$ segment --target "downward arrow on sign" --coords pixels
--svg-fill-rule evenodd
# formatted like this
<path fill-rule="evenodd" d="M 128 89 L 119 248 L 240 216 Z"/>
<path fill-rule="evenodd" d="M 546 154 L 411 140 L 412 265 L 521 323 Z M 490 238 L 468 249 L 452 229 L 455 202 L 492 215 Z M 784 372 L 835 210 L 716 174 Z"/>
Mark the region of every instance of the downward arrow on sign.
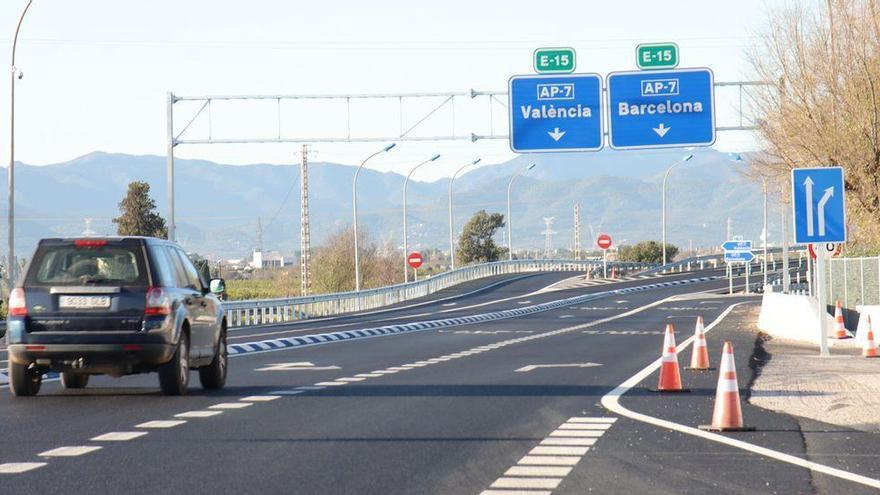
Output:
<path fill-rule="evenodd" d="M 653 128 L 653 130 L 659 137 L 663 138 L 668 131 L 671 130 L 671 127 L 667 127 L 662 123 L 660 123 L 657 128 Z"/>
<path fill-rule="evenodd" d="M 557 142 L 565 135 L 566 131 L 562 131 L 557 127 L 552 131 L 547 131 L 551 138 L 552 138 Z"/>
<path fill-rule="evenodd" d="M 514 370 L 517 372 L 527 372 L 532 371 L 536 369 L 543 368 L 557 368 L 568 367 L 583 368 L 603 366 L 601 365 L 603 364 L 588 362 L 586 363 L 556 364 L 530 365 Z"/>

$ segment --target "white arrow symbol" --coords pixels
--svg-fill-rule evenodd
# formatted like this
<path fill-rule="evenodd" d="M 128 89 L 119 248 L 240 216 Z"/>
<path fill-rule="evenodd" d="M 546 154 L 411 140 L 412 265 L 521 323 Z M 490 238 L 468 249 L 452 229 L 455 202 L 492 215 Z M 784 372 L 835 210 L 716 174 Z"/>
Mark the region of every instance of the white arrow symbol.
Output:
<path fill-rule="evenodd" d="M 817 205 L 818 215 L 818 228 L 820 237 L 825 235 L 825 206 L 829 199 L 833 196 L 834 192 L 834 187 L 830 187 L 825 189 L 824 193 Z"/>
<path fill-rule="evenodd" d="M 530 365 L 514 370 L 517 372 L 527 372 L 532 371 L 539 368 L 559 368 L 566 367 L 585 368 L 602 366 L 602 364 L 596 363 L 589 362 L 585 363 L 559 364 Z"/>
<path fill-rule="evenodd" d="M 808 236 L 814 236 L 813 213 L 813 186 L 814 182 L 809 175 L 804 182 L 805 190 L 806 210 L 807 232 Z"/>
<path fill-rule="evenodd" d="M 566 131 L 562 131 L 557 127 L 552 131 L 547 131 L 551 138 L 552 138 L 557 142 L 565 135 Z"/>
<path fill-rule="evenodd" d="M 653 128 L 653 130 L 659 137 L 663 138 L 668 131 L 671 130 L 671 127 L 667 127 L 662 123 L 660 123 L 657 128 Z"/>

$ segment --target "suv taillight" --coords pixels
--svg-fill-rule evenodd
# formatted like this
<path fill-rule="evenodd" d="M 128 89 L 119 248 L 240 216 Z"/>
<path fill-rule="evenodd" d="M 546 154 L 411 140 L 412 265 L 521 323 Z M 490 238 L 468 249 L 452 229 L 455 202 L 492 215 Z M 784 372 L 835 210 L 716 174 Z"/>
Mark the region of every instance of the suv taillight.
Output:
<path fill-rule="evenodd" d="M 25 294 L 23 288 L 14 288 L 11 292 L 8 301 L 8 316 L 27 316 L 27 308 Z"/>
<path fill-rule="evenodd" d="M 171 299 L 167 293 L 162 288 L 156 287 L 148 287 L 146 294 L 144 316 L 167 315 L 171 313 Z"/>

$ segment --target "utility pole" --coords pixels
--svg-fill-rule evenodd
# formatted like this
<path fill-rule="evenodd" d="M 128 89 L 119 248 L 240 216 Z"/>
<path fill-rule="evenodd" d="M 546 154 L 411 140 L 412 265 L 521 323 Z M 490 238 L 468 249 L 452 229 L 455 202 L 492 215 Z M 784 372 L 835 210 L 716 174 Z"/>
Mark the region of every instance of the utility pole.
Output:
<path fill-rule="evenodd" d="M 579 204 L 575 204 L 574 209 L 574 256 L 575 260 L 581 260 L 580 241 L 580 219 Z"/>
<path fill-rule="evenodd" d="M 301 213 L 300 217 L 301 231 L 300 239 L 301 251 L 300 257 L 301 265 L 301 295 L 305 296 L 310 294 L 310 234 L 309 217 L 308 194 L 308 144 L 302 144 L 301 176 Z"/>
<path fill-rule="evenodd" d="M 261 223 L 261 219 L 259 216 L 257 219 L 255 239 L 255 250 L 259 252 L 263 252 L 263 232 Z"/>
<path fill-rule="evenodd" d="M 732 220 L 729 216 L 726 223 L 726 240 L 728 240 L 732 239 Z"/>
<path fill-rule="evenodd" d="M 552 229 L 552 225 L 555 217 L 544 217 L 543 220 L 545 224 L 545 229 L 542 233 L 545 237 L 544 255 L 545 259 L 550 259 L 551 255 L 552 247 L 552 235 L 556 233 Z"/>

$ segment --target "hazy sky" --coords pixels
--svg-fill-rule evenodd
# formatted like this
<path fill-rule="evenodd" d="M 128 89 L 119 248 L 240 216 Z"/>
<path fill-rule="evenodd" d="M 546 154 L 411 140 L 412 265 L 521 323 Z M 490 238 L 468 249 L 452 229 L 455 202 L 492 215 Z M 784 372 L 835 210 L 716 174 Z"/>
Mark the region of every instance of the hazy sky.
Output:
<path fill-rule="evenodd" d="M 17 85 L 17 160 L 35 164 L 62 162 L 95 150 L 141 154 L 165 154 L 166 91 L 182 95 L 358 93 L 504 89 L 510 75 L 531 72 L 532 49 L 542 46 L 571 46 L 577 49 L 578 73 L 635 69 L 634 49 L 639 42 L 676 41 L 681 49 L 681 66 L 711 66 L 718 82 L 749 79 L 749 67 L 744 52 L 765 23 L 766 12 L 780 3 L 767 0 L 607 1 L 389 1 L 149 0 L 35 0 L 21 31 L 17 63 L 26 75 Z M 505 139 L 496 141 L 404 144 L 370 164 L 375 169 L 405 171 L 412 163 L 439 151 L 444 157 L 420 178 L 431 178 L 450 173 L 462 162 L 479 155 L 489 164 L 512 157 Z M 214 106 L 212 132 L 217 137 L 237 135 L 274 136 L 277 123 L 274 103 Z M 226 163 L 290 163 L 296 160 L 296 144 L 179 146 L 177 156 L 209 159 Z M 345 132 L 340 105 L 302 104 L 282 107 L 282 133 L 308 135 Z M 397 132 L 399 116 L 396 102 L 365 104 L 353 109 L 352 133 Z M 313 159 L 354 163 L 380 144 L 316 144 Z M 486 132 L 488 110 L 464 99 L 456 104 L 456 133 Z M 3 65 L 8 65 L 11 35 L 24 0 L 4 0 L 0 5 Z M 8 156 L 8 76 L 0 77 L 0 147 L 4 167 Z M 720 133 L 716 147 L 726 151 L 756 148 L 752 133 Z M 720 125 L 736 123 L 736 93 L 722 91 L 716 96 Z M 424 129 L 448 135 L 453 117 L 447 109 L 437 113 Z M 495 132 L 507 133 L 503 106 L 495 105 Z M 187 107 L 175 106 L 178 131 L 189 117 Z M 421 117 L 419 107 L 406 108 L 405 119 L 410 126 Z M 190 137 L 205 136 L 207 125 L 197 121 Z"/>

